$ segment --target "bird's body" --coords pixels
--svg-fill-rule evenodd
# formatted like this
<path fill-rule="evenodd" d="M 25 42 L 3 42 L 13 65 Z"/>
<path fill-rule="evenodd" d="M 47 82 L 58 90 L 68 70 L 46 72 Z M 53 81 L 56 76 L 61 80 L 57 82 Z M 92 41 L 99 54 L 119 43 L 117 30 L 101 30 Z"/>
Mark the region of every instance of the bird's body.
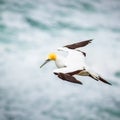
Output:
<path fill-rule="evenodd" d="M 59 55 L 59 57 L 57 54 L 57 57 L 55 61 L 55 63 L 57 67 L 58 68 L 62 68 L 66 67 L 65 60 L 65 58 Z"/>
<path fill-rule="evenodd" d="M 77 51 L 73 50 L 71 50 L 67 49 L 69 50 L 65 52 L 68 52 L 68 56 L 65 57 L 57 56 L 55 61 L 56 65 L 58 68 L 59 69 L 53 70 L 55 71 L 53 72 L 58 71 L 65 73 L 66 71 L 71 72 L 74 70 L 83 69 L 84 69 L 86 65 L 85 64 L 85 57 L 82 52 Z"/>
<path fill-rule="evenodd" d="M 49 61 L 54 60 L 57 67 L 58 68 L 54 70 L 53 73 L 63 80 L 75 83 L 82 84 L 82 82 L 78 80 L 74 77 L 74 75 L 87 76 L 88 76 L 98 81 L 99 80 L 110 85 L 112 84 L 110 83 L 105 80 L 99 75 L 91 71 L 88 67 L 85 62 L 86 53 L 82 52 L 76 48 L 83 47 L 89 43 L 91 42 L 91 40 L 87 40 L 85 41 L 84 41 L 77 43 L 69 45 L 63 46 L 65 47 L 58 48 L 58 51 L 63 51 L 68 53 L 68 55 L 66 57 L 60 56 L 55 53 L 52 53 L 48 55 L 48 59 L 45 61 L 46 62 L 39 67 L 41 67 Z"/>

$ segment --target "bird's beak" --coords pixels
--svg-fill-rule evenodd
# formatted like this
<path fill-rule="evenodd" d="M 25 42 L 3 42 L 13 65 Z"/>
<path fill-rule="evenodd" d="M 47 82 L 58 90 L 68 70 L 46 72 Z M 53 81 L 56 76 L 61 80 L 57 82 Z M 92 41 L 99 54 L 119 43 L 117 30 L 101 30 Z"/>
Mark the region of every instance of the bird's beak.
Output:
<path fill-rule="evenodd" d="M 49 59 L 45 60 L 45 62 L 39 67 L 41 68 L 51 60 Z"/>

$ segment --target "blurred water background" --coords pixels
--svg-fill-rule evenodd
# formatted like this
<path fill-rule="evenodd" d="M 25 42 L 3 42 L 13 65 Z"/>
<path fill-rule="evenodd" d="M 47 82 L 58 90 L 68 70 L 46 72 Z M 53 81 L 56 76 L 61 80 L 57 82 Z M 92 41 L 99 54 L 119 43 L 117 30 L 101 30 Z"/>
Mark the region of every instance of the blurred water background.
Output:
<path fill-rule="evenodd" d="M 0 120 L 120 120 L 120 0 L 50 0 L 0 0 Z M 52 70 L 56 68 L 53 62 L 50 63 L 41 69 L 39 67 L 44 60 L 48 53 L 54 51 L 58 47 L 71 43 L 89 39 L 94 39 L 92 43 L 84 48 L 84 51 L 87 52 L 87 63 L 97 72 L 114 85 L 111 86 L 95 81 L 90 78 L 84 77 L 78 77 L 85 84 L 82 86 L 62 81 L 52 74 Z"/>

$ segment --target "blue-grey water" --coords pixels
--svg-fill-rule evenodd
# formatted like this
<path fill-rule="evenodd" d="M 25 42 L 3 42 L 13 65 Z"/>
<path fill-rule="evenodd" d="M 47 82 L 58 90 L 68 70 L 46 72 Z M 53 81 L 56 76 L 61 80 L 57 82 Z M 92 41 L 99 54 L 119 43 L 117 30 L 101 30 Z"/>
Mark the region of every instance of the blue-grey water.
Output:
<path fill-rule="evenodd" d="M 120 120 L 120 0 L 0 0 L 0 120 Z M 49 52 L 53 52 L 56 48 L 67 44 L 89 39 L 94 39 L 90 45 L 83 48 L 87 53 L 87 63 L 94 70 L 100 74 L 112 84 L 112 87 L 103 83 L 95 81 L 87 77 L 77 77 L 83 82 L 83 86 L 78 85 L 62 81 L 52 74 L 52 70 L 56 68 L 53 62 L 50 63 L 41 69 L 39 67 L 42 63 Z"/>

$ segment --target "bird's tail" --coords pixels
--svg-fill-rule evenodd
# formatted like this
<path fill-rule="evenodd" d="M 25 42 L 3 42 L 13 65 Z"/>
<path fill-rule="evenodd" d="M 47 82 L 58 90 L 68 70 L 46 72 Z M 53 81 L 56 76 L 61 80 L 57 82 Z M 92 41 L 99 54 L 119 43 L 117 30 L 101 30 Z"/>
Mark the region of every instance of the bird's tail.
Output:
<path fill-rule="evenodd" d="M 112 85 L 112 84 L 104 79 L 99 75 L 95 73 L 91 72 L 88 72 L 90 77 L 98 81 L 100 80 L 101 81 L 107 84 Z"/>

